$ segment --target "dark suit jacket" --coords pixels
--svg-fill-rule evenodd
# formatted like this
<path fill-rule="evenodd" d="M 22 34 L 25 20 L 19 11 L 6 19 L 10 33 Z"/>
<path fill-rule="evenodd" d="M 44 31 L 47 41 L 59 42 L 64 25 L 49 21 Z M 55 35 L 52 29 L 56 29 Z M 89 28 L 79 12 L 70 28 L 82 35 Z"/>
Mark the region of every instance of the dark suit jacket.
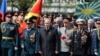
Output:
<path fill-rule="evenodd" d="M 40 45 L 40 49 L 43 53 L 42 56 L 55 56 L 55 51 L 59 51 L 60 49 L 60 38 L 59 37 L 56 29 L 52 27 L 50 27 L 47 31 L 45 28 L 41 28 L 39 31 L 40 35 L 40 43 L 39 41 Z"/>

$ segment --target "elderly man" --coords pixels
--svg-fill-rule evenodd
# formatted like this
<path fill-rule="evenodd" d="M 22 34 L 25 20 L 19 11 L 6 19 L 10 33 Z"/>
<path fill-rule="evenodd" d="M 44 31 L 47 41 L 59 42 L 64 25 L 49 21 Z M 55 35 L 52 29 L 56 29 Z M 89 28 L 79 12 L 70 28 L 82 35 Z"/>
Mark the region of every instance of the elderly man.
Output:
<path fill-rule="evenodd" d="M 60 28 L 62 27 L 63 19 L 59 17 L 58 16 L 55 20 L 55 23 L 54 28 L 55 28 L 59 31 Z"/>
<path fill-rule="evenodd" d="M 77 19 L 76 22 L 78 26 L 74 29 L 73 34 L 72 33 L 70 40 L 71 38 L 71 44 L 70 45 L 71 51 L 71 55 L 74 56 L 85 56 L 86 54 L 87 45 L 87 41 L 88 37 L 87 32 L 84 28 L 85 21 L 82 19 Z"/>
<path fill-rule="evenodd" d="M 95 27 L 95 23 L 93 19 L 89 19 L 88 22 L 87 26 L 88 25 L 87 29 L 88 27 L 88 32 L 91 32 Z"/>
<path fill-rule="evenodd" d="M 47 19 L 44 21 L 44 27 L 39 30 L 40 36 L 40 42 L 39 40 L 40 49 L 39 53 L 43 56 L 54 56 L 59 53 L 59 48 L 60 50 L 59 46 L 60 48 L 60 38 L 58 36 L 57 30 L 51 26 L 51 20 Z"/>
<path fill-rule="evenodd" d="M 95 28 L 92 32 L 93 44 L 94 44 L 93 47 L 94 48 L 92 52 L 96 55 L 99 56 L 100 56 L 100 17 L 98 20 L 97 18 L 96 25 L 96 30 Z"/>

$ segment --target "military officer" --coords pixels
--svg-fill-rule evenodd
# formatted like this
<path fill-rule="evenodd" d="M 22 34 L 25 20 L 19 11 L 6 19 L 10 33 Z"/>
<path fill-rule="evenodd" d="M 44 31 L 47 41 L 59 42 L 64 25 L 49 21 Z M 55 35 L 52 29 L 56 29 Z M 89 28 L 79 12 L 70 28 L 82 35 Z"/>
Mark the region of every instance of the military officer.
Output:
<path fill-rule="evenodd" d="M 86 48 L 87 38 L 88 36 L 86 30 L 84 29 L 84 25 L 85 21 L 82 19 L 77 19 L 76 22 L 78 26 L 76 27 L 75 28 L 72 35 L 71 36 L 71 44 L 70 42 L 71 54 L 73 56 L 85 56 L 86 52 L 85 54 Z"/>
<path fill-rule="evenodd" d="M 100 56 L 100 17 L 98 20 L 97 18 L 96 25 L 96 30 L 95 28 L 92 32 L 92 36 L 93 42 L 94 46 L 93 44 L 94 51 L 93 51 L 95 55 Z"/>
<path fill-rule="evenodd" d="M 25 52 L 21 54 L 24 54 L 22 55 L 29 56 L 35 56 L 35 53 L 37 53 L 38 49 L 37 50 L 38 45 L 38 41 L 39 43 L 38 38 L 39 34 L 37 30 L 36 29 L 32 27 L 33 23 L 36 23 L 31 20 L 27 20 L 25 21 L 27 25 L 25 31 L 24 29 L 23 34 L 24 38 L 21 40 L 21 44 L 22 52 Z"/>
<path fill-rule="evenodd" d="M 9 12 L 6 13 L 6 19 L 5 17 L 6 21 L 1 23 L 2 39 L 1 42 L 2 52 L 2 56 L 14 56 L 14 55 L 13 52 L 14 54 L 14 49 L 17 50 L 18 48 L 17 49 L 18 43 L 18 27 L 14 24 L 12 23 L 11 18 L 11 13 Z"/>

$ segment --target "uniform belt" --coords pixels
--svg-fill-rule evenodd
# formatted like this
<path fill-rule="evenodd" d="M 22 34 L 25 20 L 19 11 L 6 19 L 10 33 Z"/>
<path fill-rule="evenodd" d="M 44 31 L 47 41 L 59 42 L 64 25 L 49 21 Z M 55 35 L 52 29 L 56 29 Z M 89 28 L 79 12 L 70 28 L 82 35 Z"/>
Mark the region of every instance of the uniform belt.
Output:
<path fill-rule="evenodd" d="M 13 40 L 13 37 L 2 37 L 3 40 Z"/>

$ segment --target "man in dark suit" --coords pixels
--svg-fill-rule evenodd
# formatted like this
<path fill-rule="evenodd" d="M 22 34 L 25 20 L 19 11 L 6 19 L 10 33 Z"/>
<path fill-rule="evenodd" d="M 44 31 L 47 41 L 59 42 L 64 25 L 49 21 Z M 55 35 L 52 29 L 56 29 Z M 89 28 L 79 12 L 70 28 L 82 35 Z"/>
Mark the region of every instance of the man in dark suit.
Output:
<path fill-rule="evenodd" d="M 51 21 L 48 19 L 47 18 L 44 22 L 44 27 L 39 30 L 40 36 L 40 40 L 39 44 L 40 46 L 39 47 L 40 49 L 39 54 L 40 52 L 42 56 L 54 56 L 59 53 L 60 45 L 60 39 L 58 35 L 57 30 L 51 26 Z"/>

